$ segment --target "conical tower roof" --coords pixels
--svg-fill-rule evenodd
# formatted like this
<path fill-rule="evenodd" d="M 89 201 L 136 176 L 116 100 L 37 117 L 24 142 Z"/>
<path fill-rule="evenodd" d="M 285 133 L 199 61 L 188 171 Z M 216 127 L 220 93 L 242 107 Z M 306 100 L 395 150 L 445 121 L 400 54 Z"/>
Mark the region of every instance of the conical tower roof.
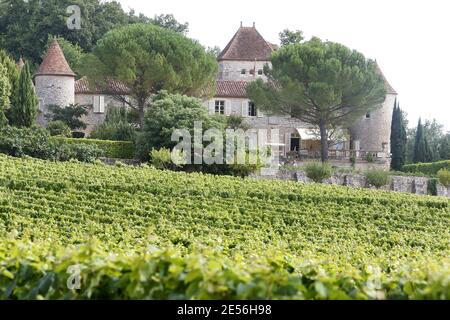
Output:
<path fill-rule="evenodd" d="M 35 76 L 44 75 L 67 76 L 71 76 L 75 77 L 75 74 L 70 67 L 57 40 L 54 40 L 50 46 L 46 55 L 43 61 L 35 75 Z"/>
<path fill-rule="evenodd" d="M 384 80 L 386 89 L 388 94 L 398 95 L 398 94 L 394 88 L 393 88 L 384 75 L 381 69 L 378 64 L 377 62 L 376 64 L 376 68 L 377 72 L 381 75 Z"/>
<path fill-rule="evenodd" d="M 271 55 L 275 48 L 265 40 L 256 29 L 255 26 L 251 27 L 244 27 L 241 25 L 237 32 L 219 56 L 218 60 L 232 60 L 255 61 L 253 60 L 262 61 L 270 60 Z"/>

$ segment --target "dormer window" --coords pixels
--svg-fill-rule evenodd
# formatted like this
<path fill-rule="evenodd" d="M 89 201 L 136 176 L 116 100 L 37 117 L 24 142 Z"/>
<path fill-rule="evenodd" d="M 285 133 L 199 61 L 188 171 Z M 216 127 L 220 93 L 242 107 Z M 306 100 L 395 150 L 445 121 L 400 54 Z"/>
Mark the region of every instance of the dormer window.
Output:
<path fill-rule="evenodd" d="M 255 69 L 254 71 L 253 69 L 249 71 L 250 75 L 255 75 Z"/>
<path fill-rule="evenodd" d="M 365 117 L 367 119 L 371 119 L 371 113 L 367 113 Z"/>
<path fill-rule="evenodd" d="M 246 69 L 242 69 L 241 71 L 241 75 L 246 75 L 247 70 Z"/>
<path fill-rule="evenodd" d="M 261 76 L 263 75 L 263 70 L 261 69 L 258 70 L 258 75 Z"/>

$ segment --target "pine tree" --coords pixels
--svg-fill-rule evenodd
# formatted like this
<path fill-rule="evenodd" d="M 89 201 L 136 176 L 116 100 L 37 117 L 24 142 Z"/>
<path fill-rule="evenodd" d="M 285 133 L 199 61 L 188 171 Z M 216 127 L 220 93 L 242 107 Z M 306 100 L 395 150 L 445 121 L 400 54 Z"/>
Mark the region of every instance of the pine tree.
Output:
<path fill-rule="evenodd" d="M 403 167 L 405 163 L 406 159 L 406 147 L 407 141 L 406 124 L 404 123 L 403 114 L 396 100 L 395 102 L 393 114 L 391 132 L 391 151 L 392 155 L 391 168 L 393 170 L 400 171 Z"/>
<path fill-rule="evenodd" d="M 421 119 L 419 119 L 419 121 L 416 132 L 415 142 L 414 149 L 413 162 L 415 163 L 426 162 L 427 160 L 427 151 L 426 140 L 424 135 L 424 131 Z"/>
<path fill-rule="evenodd" d="M 8 78 L 7 68 L 2 64 L 0 64 L 0 128 L 8 124 L 8 121 L 6 117 L 6 111 L 10 108 L 10 104 L 11 84 Z"/>
<path fill-rule="evenodd" d="M 19 80 L 18 93 L 17 100 L 13 106 L 11 112 L 11 124 L 20 127 L 28 127 L 32 126 L 35 122 L 38 110 L 38 99 L 35 93 L 30 71 L 29 64 L 25 62 L 25 64 L 21 71 Z"/>

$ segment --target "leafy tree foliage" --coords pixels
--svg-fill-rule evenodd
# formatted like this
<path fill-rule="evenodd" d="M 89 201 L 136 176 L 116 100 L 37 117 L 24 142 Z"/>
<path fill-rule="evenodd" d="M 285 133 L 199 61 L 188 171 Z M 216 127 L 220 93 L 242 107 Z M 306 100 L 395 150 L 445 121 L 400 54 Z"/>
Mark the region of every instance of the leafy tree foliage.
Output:
<path fill-rule="evenodd" d="M 129 113 L 126 108 L 108 107 L 106 116 L 105 121 L 101 124 L 95 127 L 90 137 L 94 139 L 104 140 L 123 141 L 134 141 L 136 132 L 135 128 L 129 123 Z"/>
<path fill-rule="evenodd" d="M 45 46 L 49 35 L 59 36 L 71 43 L 80 47 L 86 52 L 90 52 L 98 41 L 108 32 L 118 27 L 136 23 L 152 23 L 184 33 L 188 31 L 188 23 L 183 24 L 176 21 L 173 15 L 165 15 L 155 16 L 152 20 L 143 15 L 136 16 L 134 11 L 125 12 L 118 1 L 86 0 L 2 0 L 0 7 L 0 46 L 4 48 L 18 59 L 21 54 L 32 64 L 40 64 L 42 55 L 45 51 Z M 69 5 L 78 5 L 81 10 L 81 30 L 70 30 L 67 26 L 67 20 L 70 15 L 66 11 Z"/>
<path fill-rule="evenodd" d="M 301 43 L 304 39 L 303 32 L 299 30 L 294 31 L 288 30 L 290 29 L 285 29 L 279 34 L 280 40 L 282 46 L 292 44 L 296 44 Z"/>
<path fill-rule="evenodd" d="M 5 126 L 8 124 L 8 120 L 6 117 L 6 113 L 10 106 L 10 101 L 11 87 L 10 82 L 8 77 L 7 68 L 1 64 L 0 65 L 0 128 Z"/>
<path fill-rule="evenodd" d="M 37 116 L 38 110 L 38 97 L 36 96 L 28 62 L 27 62 L 22 69 L 20 74 L 19 83 L 16 100 L 14 104 L 11 108 L 10 117 L 10 123 L 15 126 L 22 127 L 31 127 L 35 122 Z"/>
<path fill-rule="evenodd" d="M 139 112 L 141 129 L 144 123 L 144 111 L 150 102 L 150 97 L 161 90 L 168 90 L 168 92 L 192 95 L 202 95 L 209 86 L 214 82 L 217 72 L 217 63 L 214 56 L 206 53 L 201 45 L 179 33 L 152 25 L 136 24 L 114 30 L 106 35 L 98 44 L 86 61 L 86 73 L 91 82 L 98 86 L 108 87 L 108 81 L 112 79 L 124 84 L 130 91 L 129 95 L 132 99 L 120 94 L 114 95 L 116 99 L 126 104 Z"/>
<path fill-rule="evenodd" d="M 15 105 L 16 103 L 17 96 L 18 92 L 19 79 L 20 73 L 19 69 L 16 64 L 12 58 L 5 50 L 1 49 L 0 50 L 0 64 L 1 64 L 6 68 L 7 76 L 9 80 L 10 86 L 10 101 L 11 105 Z"/>
<path fill-rule="evenodd" d="M 148 160 L 149 152 L 153 149 L 158 149 L 165 148 L 172 149 L 179 143 L 171 141 L 172 132 L 177 129 L 186 129 L 190 131 L 193 138 L 194 136 L 194 122 L 201 121 L 205 131 L 211 128 L 225 129 L 225 119 L 213 117 L 210 116 L 207 110 L 199 99 L 180 95 L 173 95 L 163 91 L 153 98 L 152 108 L 148 109 L 145 115 L 145 121 L 143 131 L 138 137 L 137 142 L 137 149 L 138 157 L 142 160 Z"/>
<path fill-rule="evenodd" d="M 419 121 L 416 132 L 415 139 L 414 150 L 413 161 L 414 163 L 418 163 L 422 162 L 423 163 L 427 162 L 428 157 L 427 152 L 428 150 L 424 130 L 421 119 L 419 119 Z"/>
<path fill-rule="evenodd" d="M 68 106 L 62 107 L 55 105 L 50 105 L 47 107 L 50 113 L 46 115 L 45 114 L 46 118 L 52 121 L 61 121 L 67 124 L 71 130 L 75 130 L 80 129 L 84 129 L 88 126 L 80 119 L 84 116 L 88 114 L 87 107 L 76 104 L 72 104 Z"/>
<path fill-rule="evenodd" d="M 397 100 L 395 103 L 392 120 L 391 135 L 391 151 L 392 155 L 391 168 L 392 170 L 401 171 L 406 162 L 406 147 L 407 141 L 406 126 L 403 120 L 403 116 Z"/>
<path fill-rule="evenodd" d="M 377 71 L 375 62 L 367 59 L 359 52 L 353 51 L 338 43 L 324 42 L 317 38 L 313 38 L 307 42 L 285 45 L 272 55 L 272 69 L 266 68 L 265 72 L 268 76 L 268 83 L 264 82 L 260 79 L 248 85 L 247 90 L 249 96 L 259 108 L 269 112 L 286 114 L 319 128 L 321 137 L 321 153 L 323 162 L 328 161 L 328 127 L 346 127 L 366 113 L 378 108 L 385 100 L 386 92 L 384 81 Z"/>
<path fill-rule="evenodd" d="M 422 126 L 423 128 L 423 132 L 426 142 L 426 157 L 425 161 L 429 162 L 433 162 L 450 159 L 450 151 L 449 144 L 450 134 L 445 132 L 443 125 L 439 123 L 436 119 L 431 120 L 426 120 Z M 414 163 L 414 148 L 416 140 L 417 131 L 417 127 L 415 128 L 409 128 L 407 131 L 407 148 L 406 152 L 407 156 L 407 163 Z"/>

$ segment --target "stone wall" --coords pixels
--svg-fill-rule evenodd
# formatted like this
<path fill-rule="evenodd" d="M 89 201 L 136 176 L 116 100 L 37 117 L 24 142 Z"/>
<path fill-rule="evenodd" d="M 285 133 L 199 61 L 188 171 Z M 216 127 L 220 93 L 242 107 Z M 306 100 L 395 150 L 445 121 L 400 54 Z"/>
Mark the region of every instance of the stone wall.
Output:
<path fill-rule="evenodd" d="M 94 97 L 100 95 L 88 94 L 77 94 L 75 97 L 75 102 L 80 105 L 88 106 L 88 115 L 81 118 L 81 119 L 87 126 L 86 130 L 83 131 L 88 135 L 91 133 L 95 126 L 99 125 L 105 121 L 107 109 L 110 107 L 123 107 L 124 105 L 123 103 L 116 100 L 111 96 L 104 95 L 104 104 L 105 108 L 104 112 L 100 113 L 94 112 L 93 103 L 94 105 Z"/>
<path fill-rule="evenodd" d="M 411 193 L 419 195 L 428 195 L 428 178 L 421 177 L 397 176 L 393 176 L 390 184 L 379 189 L 405 193 Z M 345 173 L 335 172 L 331 178 L 324 181 L 323 184 L 340 185 L 355 188 L 366 188 L 375 189 L 375 187 L 369 185 L 364 174 L 356 173 Z M 274 175 L 268 176 L 255 175 L 250 178 L 292 181 L 303 183 L 313 183 L 306 175 L 305 171 L 282 170 L 274 171 Z M 450 189 L 438 184 L 437 189 L 437 195 L 439 196 L 450 197 Z"/>
<path fill-rule="evenodd" d="M 36 94 L 39 99 L 39 115 L 37 121 L 40 125 L 46 125 L 47 121 L 44 115 L 48 113 L 47 105 L 57 105 L 61 107 L 67 106 L 75 102 L 75 96 L 74 92 L 75 84 L 75 78 L 71 76 L 54 76 L 40 75 L 35 77 L 35 86 Z"/>
<path fill-rule="evenodd" d="M 225 60 L 219 62 L 219 80 L 234 81 L 252 81 L 258 79 L 268 80 L 265 75 L 259 75 L 258 72 L 259 70 L 263 70 L 265 65 L 267 64 L 271 65 L 269 61 L 229 61 Z M 250 74 L 250 70 L 254 70 L 256 66 L 256 75 Z M 244 68 L 246 71 L 245 75 L 240 73 Z"/>
<path fill-rule="evenodd" d="M 353 126 L 350 130 L 353 140 L 357 140 L 360 141 L 360 149 L 368 151 L 383 151 L 383 144 L 386 143 L 385 151 L 389 153 L 390 151 L 390 140 L 392 117 L 396 95 L 392 94 L 388 94 L 384 103 L 379 109 L 370 113 L 370 118 L 364 117 Z"/>

